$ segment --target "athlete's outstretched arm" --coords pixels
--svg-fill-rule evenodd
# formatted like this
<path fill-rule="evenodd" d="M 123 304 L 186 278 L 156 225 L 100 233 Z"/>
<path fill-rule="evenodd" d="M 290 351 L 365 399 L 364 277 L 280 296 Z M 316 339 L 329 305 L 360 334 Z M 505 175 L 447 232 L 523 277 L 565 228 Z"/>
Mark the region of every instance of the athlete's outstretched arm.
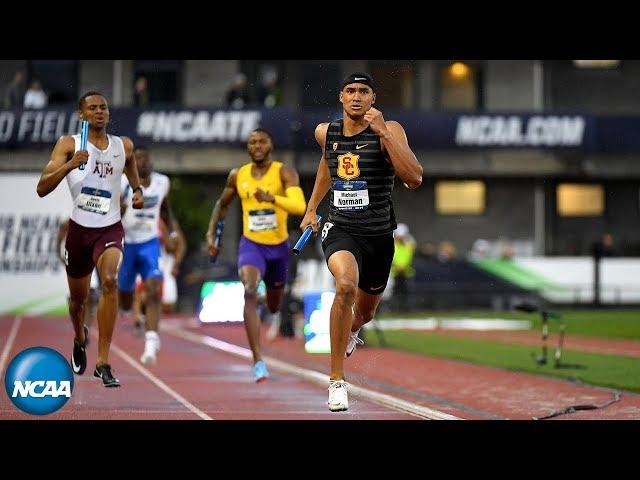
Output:
<path fill-rule="evenodd" d="M 315 132 L 315 137 L 321 148 L 323 153 L 319 163 L 313 191 L 309 200 L 306 213 L 300 225 L 301 230 L 304 230 L 307 226 L 311 225 L 314 233 L 317 233 L 319 226 L 316 215 L 317 208 L 331 187 L 331 177 L 329 168 L 326 160 L 324 156 L 324 150 L 329 123 L 322 123 L 317 126 Z"/>
<path fill-rule="evenodd" d="M 385 121 L 380 111 L 372 107 L 365 114 L 365 119 L 369 124 L 371 128 L 380 138 L 387 156 L 394 167 L 396 173 L 409 189 L 414 189 L 420 186 L 422 182 L 423 169 L 410 147 L 403 127 L 397 121 Z"/>
<path fill-rule="evenodd" d="M 37 192 L 40 197 L 44 197 L 56 188 L 69 172 L 88 161 L 88 154 L 87 150 L 75 152 L 75 140 L 70 136 L 61 136 L 57 142 L 50 156 L 50 160 L 44 169 L 37 186 Z"/>
<path fill-rule="evenodd" d="M 298 174 L 293 168 L 283 165 L 280 171 L 281 180 L 285 191 L 285 195 L 275 195 L 265 192 L 258 188 L 254 195 L 257 200 L 262 201 L 270 202 L 281 208 L 290 214 L 302 216 L 305 213 L 306 203 L 303 192 L 299 185 L 299 178 Z"/>
<path fill-rule="evenodd" d="M 238 169 L 232 169 L 228 176 L 227 183 L 222 193 L 216 202 L 212 213 L 208 229 L 206 233 L 206 238 L 208 245 L 210 255 L 217 255 L 217 250 L 214 243 L 215 232 L 218 221 L 225 218 L 229 206 L 233 200 L 237 195 L 236 183 L 237 179 Z M 216 251 L 212 253 L 212 249 L 215 249 Z"/>
<path fill-rule="evenodd" d="M 126 212 L 127 206 L 127 201 L 125 193 L 129 184 L 128 185 L 128 180 L 124 174 L 121 178 L 121 185 L 120 202 L 120 206 L 121 218 L 123 218 Z"/>
<path fill-rule="evenodd" d="M 139 209 L 143 208 L 143 195 L 140 186 L 140 182 L 135 158 L 133 142 L 127 137 L 122 136 L 121 138 L 125 149 L 125 156 L 126 160 L 124 170 L 124 172 L 131 186 L 133 195 L 132 202 L 132 207 L 135 209 Z"/>

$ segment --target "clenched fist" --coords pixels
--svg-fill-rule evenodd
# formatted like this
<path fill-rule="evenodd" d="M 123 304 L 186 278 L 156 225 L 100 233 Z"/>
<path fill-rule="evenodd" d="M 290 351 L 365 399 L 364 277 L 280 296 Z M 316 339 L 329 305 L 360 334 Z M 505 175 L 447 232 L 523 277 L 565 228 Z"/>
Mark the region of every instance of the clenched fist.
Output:
<path fill-rule="evenodd" d="M 387 127 L 381 111 L 380 111 L 373 107 L 372 107 L 364 114 L 364 119 L 370 126 L 373 132 L 378 135 L 381 136 L 387 131 Z"/>

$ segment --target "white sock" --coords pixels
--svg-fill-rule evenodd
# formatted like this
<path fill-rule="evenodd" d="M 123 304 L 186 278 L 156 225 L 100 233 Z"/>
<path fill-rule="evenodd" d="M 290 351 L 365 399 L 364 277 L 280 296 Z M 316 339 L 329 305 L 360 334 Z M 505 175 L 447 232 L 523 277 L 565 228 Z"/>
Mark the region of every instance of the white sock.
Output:
<path fill-rule="evenodd" d="M 156 341 L 160 341 L 158 333 L 155 331 L 149 330 L 145 332 L 145 337 L 147 341 L 151 340 Z"/>

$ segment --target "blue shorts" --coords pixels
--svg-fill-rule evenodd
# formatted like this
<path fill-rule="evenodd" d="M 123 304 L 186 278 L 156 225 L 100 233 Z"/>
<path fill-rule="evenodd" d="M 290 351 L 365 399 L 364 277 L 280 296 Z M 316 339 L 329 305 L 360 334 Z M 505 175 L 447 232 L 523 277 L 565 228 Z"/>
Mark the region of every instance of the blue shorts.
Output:
<path fill-rule="evenodd" d="M 278 245 L 267 245 L 255 242 L 247 238 L 243 235 L 240 240 L 238 258 L 238 269 L 245 265 L 251 265 L 257 267 L 260 271 L 261 276 L 268 288 L 284 288 L 287 278 L 290 250 L 288 239 Z"/>
<path fill-rule="evenodd" d="M 118 278 L 119 290 L 125 292 L 132 292 L 135 287 L 136 277 L 138 273 L 144 281 L 149 278 L 162 278 L 163 274 L 160 269 L 159 262 L 161 254 L 160 247 L 160 242 L 157 237 L 146 242 L 137 244 L 127 243 L 124 244 L 124 255 Z"/>

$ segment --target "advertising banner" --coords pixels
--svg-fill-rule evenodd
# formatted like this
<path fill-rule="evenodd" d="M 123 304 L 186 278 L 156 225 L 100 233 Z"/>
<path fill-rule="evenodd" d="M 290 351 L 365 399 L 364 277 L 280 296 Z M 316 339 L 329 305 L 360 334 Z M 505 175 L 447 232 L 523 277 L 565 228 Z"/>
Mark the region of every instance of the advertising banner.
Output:
<path fill-rule="evenodd" d="M 585 150 L 640 150 L 640 140 L 635 133 L 640 120 L 635 118 L 595 117 L 589 115 L 566 113 L 535 114 L 531 113 L 457 113 L 399 110 L 384 110 L 385 120 L 396 120 L 402 124 L 413 148 L 423 149 L 496 148 L 576 149 Z M 249 132 L 258 127 L 266 128 L 272 135 L 276 148 L 319 149 L 314 134 L 317 124 L 341 118 L 341 110 L 317 109 L 291 110 L 287 108 L 230 110 L 225 108 L 112 108 L 109 133 L 131 137 L 135 144 L 157 145 L 220 146 L 245 147 Z M 78 133 L 80 129 L 76 108 L 33 110 L 0 110 L 0 147 L 20 148 L 50 146 L 61 136 Z"/>
<path fill-rule="evenodd" d="M 68 291 L 65 269 L 56 252 L 57 236 L 60 224 L 66 220 L 71 212 L 72 202 L 66 181 L 61 182 L 57 188 L 43 199 L 36 194 L 36 187 L 40 177 L 36 174 L 2 174 L 0 178 L 0 314 L 41 314 L 66 311 L 66 298 Z"/>

